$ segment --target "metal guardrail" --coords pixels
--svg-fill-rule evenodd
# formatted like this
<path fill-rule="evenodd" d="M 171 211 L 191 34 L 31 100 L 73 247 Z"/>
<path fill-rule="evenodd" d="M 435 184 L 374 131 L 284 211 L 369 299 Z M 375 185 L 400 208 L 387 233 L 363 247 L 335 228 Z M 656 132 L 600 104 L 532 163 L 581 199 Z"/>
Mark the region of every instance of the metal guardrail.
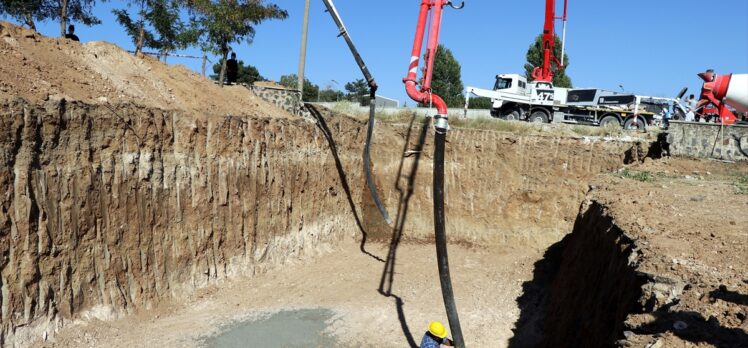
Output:
<path fill-rule="evenodd" d="M 427 116 L 425 115 L 433 116 L 436 112 L 436 108 L 406 107 L 377 107 L 375 112 L 389 115 L 404 112 L 414 112 L 420 116 Z M 469 109 L 467 113 L 467 118 L 491 118 L 490 110 L 486 109 Z M 465 113 L 463 108 L 448 108 L 448 113 L 451 117 L 462 118 Z M 353 111 L 365 113 L 369 111 L 369 107 L 354 105 L 346 105 L 344 109 L 351 109 Z M 320 105 L 334 110 L 339 103 L 331 102 L 323 102 L 317 103 L 313 102 L 313 104 Z"/>

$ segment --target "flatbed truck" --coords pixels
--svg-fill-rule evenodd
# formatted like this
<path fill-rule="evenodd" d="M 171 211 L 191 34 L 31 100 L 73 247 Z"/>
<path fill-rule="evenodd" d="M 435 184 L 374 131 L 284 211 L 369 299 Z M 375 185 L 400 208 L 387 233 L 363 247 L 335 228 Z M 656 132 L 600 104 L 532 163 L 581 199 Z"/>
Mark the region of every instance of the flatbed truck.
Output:
<path fill-rule="evenodd" d="M 507 120 L 522 120 L 543 123 L 572 123 L 602 126 L 618 125 L 628 129 L 640 129 L 653 124 L 666 113 L 670 106 L 674 104 L 675 99 L 643 96 L 591 88 L 582 88 L 574 89 L 555 87 L 549 82 L 536 81 L 528 82 L 524 76 L 516 74 L 498 74 L 493 90 L 470 87 L 466 89 L 466 107 L 468 106 L 470 97 L 474 96 L 490 98 L 492 102 L 491 116 Z"/>

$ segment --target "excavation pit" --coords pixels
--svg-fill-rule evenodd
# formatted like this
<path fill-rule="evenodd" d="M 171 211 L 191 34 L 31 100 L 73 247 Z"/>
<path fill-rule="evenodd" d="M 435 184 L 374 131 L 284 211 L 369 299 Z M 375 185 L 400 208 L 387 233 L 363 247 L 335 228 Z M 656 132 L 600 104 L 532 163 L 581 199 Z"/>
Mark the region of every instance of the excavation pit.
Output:
<path fill-rule="evenodd" d="M 21 342 L 52 336 L 78 321 L 127 317 L 167 304 L 182 306 L 190 303 L 197 292 L 216 290 L 245 277 L 260 282 L 267 275 L 296 274 L 285 282 L 245 283 L 245 292 L 266 297 L 264 302 L 249 298 L 232 305 L 233 311 L 218 312 L 224 316 L 323 306 L 361 327 L 378 322 L 394 347 L 418 341 L 427 322 L 443 318 L 432 243 L 431 160 L 431 124 L 426 120 L 412 118 L 403 123 L 380 123 L 372 146 L 375 180 L 396 224 L 384 225 L 365 188 L 360 153 L 367 124 L 356 119 L 322 110 L 313 122 L 280 118 L 222 117 L 145 108 L 129 104 L 114 106 L 51 99 L 41 105 L 14 99 L 3 104 L 2 143 L 6 170 L 1 177 L 4 219 L 0 225 L 8 258 L 3 270 L 4 341 Z M 636 142 L 555 135 L 537 126 L 525 134 L 455 128 L 450 133 L 445 181 L 447 224 L 453 266 L 468 273 L 454 272 L 457 295 L 475 299 L 472 315 L 503 323 L 488 339 L 509 339 L 517 310 L 514 302 L 542 251 L 569 232 L 592 177 L 619 169 L 627 158 L 636 158 Z M 294 262 L 321 259 L 315 271 L 304 269 L 293 271 Z M 192 325 L 189 332 L 209 333 L 215 326 L 195 326 L 195 320 L 184 319 Z M 373 306 L 370 314 L 356 314 L 369 299 Z M 341 289 L 353 289 L 349 298 L 339 296 Z M 481 308 L 496 308 L 488 317 Z M 220 315 L 210 322 L 225 323 Z"/>
<path fill-rule="evenodd" d="M 445 320 L 434 255 L 431 184 L 433 128 L 428 119 L 400 116 L 377 124 L 371 152 L 375 182 L 395 224 L 387 227 L 366 191 L 361 158 L 366 131 L 365 119 L 322 110 L 299 117 L 268 103 L 239 85 L 221 88 L 191 72 L 144 57 L 135 57 L 108 43 L 79 43 L 51 38 L 0 21 L 0 49 L 4 50 L 0 89 L 0 346 L 81 347 L 194 347 L 239 319 L 310 308 L 324 308 L 333 314 L 323 330 L 342 347 L 416 347 L 429 321 Z M 717 347 L 748 346 L 747 234 L 748 172 L 744 164 L 671 160 L 640 163 L 653 137 L 629 131 L 610 138 L 605 129 L 452 118 L 448 139 L 445 178 L 447 232 L 453 283 L 466 341 L 471 347 L 578 346 L 683 346 L 687 343 Z M 742 160 L 728 139 L 707 154 L 723 148 Z"/>

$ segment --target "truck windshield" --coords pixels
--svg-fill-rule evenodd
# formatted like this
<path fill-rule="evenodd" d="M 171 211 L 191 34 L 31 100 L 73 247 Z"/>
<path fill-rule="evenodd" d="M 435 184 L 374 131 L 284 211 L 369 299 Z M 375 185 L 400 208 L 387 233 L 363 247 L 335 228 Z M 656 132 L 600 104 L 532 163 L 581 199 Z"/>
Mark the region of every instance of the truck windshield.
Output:
<path fill-rule="evenodd" d="M 501 78 L 497 78 L 496 81 L 496 85 L 495 83 L 494 90 L 496 90 L 507 89 L 512 87 L 512 79 Z"/>

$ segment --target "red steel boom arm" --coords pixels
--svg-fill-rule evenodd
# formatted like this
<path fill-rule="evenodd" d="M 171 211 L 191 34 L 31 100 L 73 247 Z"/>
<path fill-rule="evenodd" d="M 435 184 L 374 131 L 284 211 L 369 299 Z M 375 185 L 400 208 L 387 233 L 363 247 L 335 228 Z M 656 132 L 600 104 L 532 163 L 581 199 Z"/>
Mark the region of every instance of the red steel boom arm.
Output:
<path fill-rule="evenodd" d="M 535 67 L 532 73 L 532 77 L 535 81 L 552 83 L 554 75 L 553 63 L 561 70 L 563 65 L 555 54 L 555 19 L 561 19 L 566 22 L 567 14 L 568 0 L 564 0 L 564 10 L 563 17 L 556 17 L 555 13 L 556 9 L 556 0 L 546 0 L 546 11 L 542 42 L 543 52 L 543 62 L 541 67 Z"/>
<path fill-rule="evenodd" d="M 422 0 L 418 19 L 418 23 L 407 77 L 403 79 L 409 97 L 418 102 L 425 104 L 433 104 L 437 109 L 438 115 L 447 116 L 447 106 L 443 99 L 437 95 L 431 93 L 431 82 L 434 60 L 436 54 L 443 11 L 443 7 L 450 2 L 446 0 Z M 426 67 L 423 78 L 423 83 L 420 90 L 416 88 L 417 80 L 417 75 L 426 27 L 428 16 L 431 11 L 433 11 L 429 39 L 426 56 Z"/>

